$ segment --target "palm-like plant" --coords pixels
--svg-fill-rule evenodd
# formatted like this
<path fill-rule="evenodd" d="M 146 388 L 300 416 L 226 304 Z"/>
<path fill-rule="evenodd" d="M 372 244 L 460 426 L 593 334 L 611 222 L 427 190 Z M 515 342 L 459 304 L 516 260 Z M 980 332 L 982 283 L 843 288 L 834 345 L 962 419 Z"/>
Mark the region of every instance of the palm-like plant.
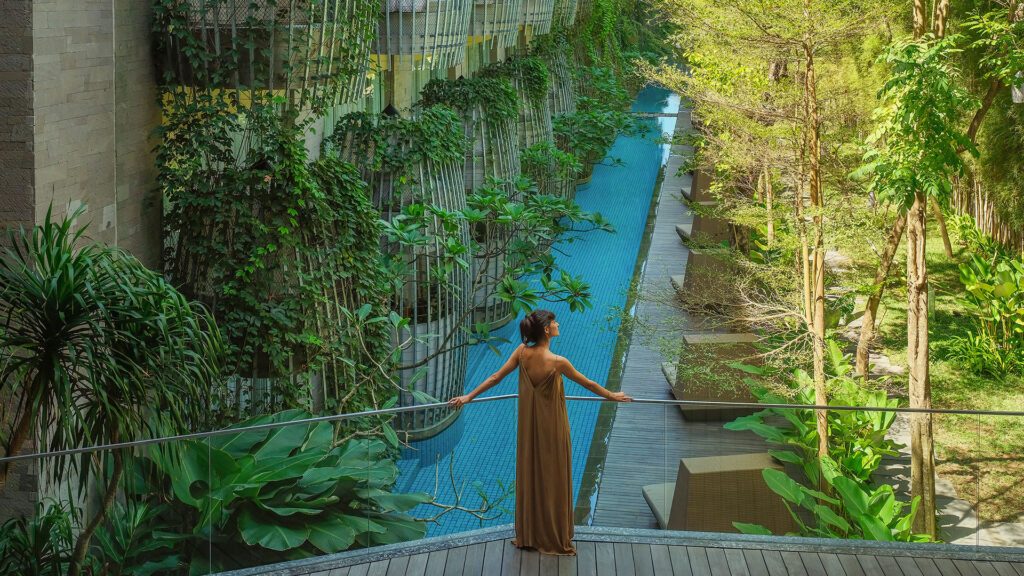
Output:
<path fill-rule="evenodd" d="M 49 211 L 43 224 L 10 234 L 9 248 L 0 255 L 0 397 L 12 398 L 13 416 L 10 435 L 0 436 L 7 455 L 17 454 L 33 436 L 40 447 L 53 451 L 86 445 L 112 443 L 158 433 L 184 430 L 202 421 L 205 395 L 218 373 L 221 340 L 210 316 L 182 296 L 160 276 L 120 249 L 81 241 L 85 229 L 75 230 L 73 223 L 79 212 L 55 223 Z M 50 468 L 55 476 L 64 472 L 78 472 L 78 490 L 84 490 L 93 474 L 107 470 L 102 508 L 82 529 L 68 572 L 76 574 L 88 548 L 90 538 L 105 517 L 123 474 L 122 453 L 112 450 L 108 459 L 77 457 L 55 459 Z M 0 489 L 5 484 L 10 462 L 0 467 Z"/>

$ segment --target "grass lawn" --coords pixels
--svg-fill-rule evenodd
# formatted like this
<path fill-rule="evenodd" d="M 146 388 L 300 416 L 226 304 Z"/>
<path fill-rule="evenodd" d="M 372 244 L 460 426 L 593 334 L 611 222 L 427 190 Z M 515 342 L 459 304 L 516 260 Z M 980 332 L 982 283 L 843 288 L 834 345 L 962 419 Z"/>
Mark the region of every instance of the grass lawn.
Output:
<path fill-rule="evenodd" d="M 954 483 L 959 497 L 979 506 L 979 516 L 984 520 L 1014 521 L 1024 515 L 1024 418 L 947 416 L 936 416 L 934 420 L 939 474 Z M 928 268 L 934 303 L 930 320 L 930 365 L 933 405 L 938 408 L 1024 410 L 1024 380 L 1014 375 L 1003 380 L 973 374 L 942 358 L 942 353 L 951 336 L 962 334 L 972 321 L 957 304 L 957 294 L 962 291 L 957 264 L 963 256 L 959 251 L 953 261 L 946 257 L 941 239 L 930 221 L 930 236 L 928 240 Z M 883 300 L 880 312 L 880 327 L 876 350 L 889 356 L 892 362 L 906 367 L 906 313 L 905 252 L 901 251 L 893 265 L 894 275 Z M 906 394 L 906 378 L 899 385 Z"/>

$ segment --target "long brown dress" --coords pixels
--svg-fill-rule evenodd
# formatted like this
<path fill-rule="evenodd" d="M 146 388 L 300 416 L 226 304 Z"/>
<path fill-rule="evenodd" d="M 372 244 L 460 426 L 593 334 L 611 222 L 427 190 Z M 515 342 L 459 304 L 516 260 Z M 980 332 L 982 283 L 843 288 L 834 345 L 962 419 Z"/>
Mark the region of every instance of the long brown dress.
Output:
<path fill-rule="evenodd" d="M 562 377 L 558 370 L 552 370 L 542 381 L 534 383 L 520 360 L 519 365 L 519 399 L 515 518 L 516 539 L 512 543 L 521 548 L 531 548 L 547 554 L 576 555 L 572 542 L 574 534 L 571 474 L 571 442 Z"/>

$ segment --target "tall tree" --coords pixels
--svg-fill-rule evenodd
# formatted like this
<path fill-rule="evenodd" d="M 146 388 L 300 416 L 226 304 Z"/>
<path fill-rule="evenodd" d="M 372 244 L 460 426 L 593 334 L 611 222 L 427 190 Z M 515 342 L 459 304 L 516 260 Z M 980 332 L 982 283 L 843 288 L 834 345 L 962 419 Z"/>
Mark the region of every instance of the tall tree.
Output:
<path fill-rule="evenodd" d="M 973 109 L 975 101 L 960 85 L 957 72 L 949 63 L 954 44 L 950 40 L 925 37 L 923 4 L 918 0 L 914 4 L 915 25 L 913 39 L 895 42 L 886 52 L 885 60 L 892 69 L 891 76 L 880 94 L 881 104 L 877 111 L 878 127 L 871 137 L 862 173 L 871 175 L 871 188 L 879 197 L 906 211 L 907 240 L 908 336 L 909 395 L 911 408 L 930 408 L 927 265 L 926 256 L 926 214 L 931 199 L 942 200 L 951 192 L 951 178 L 964 170 L 958 148 L 973 150 L 973 145 L 959 127 L 965 112 Z M 935 536 L 935 483 L 932 420 L 931 415 L 915 413 L 911 417 L 912 495 L 921 497 L 921 511 L 915 518 L 915 531 Z"/>

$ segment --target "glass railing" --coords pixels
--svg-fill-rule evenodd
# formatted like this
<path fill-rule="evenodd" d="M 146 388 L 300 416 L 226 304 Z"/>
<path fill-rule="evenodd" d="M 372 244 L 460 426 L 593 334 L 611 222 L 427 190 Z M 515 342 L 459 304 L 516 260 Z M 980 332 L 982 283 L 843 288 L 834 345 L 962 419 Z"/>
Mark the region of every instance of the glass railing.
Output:
<path fill-rule="evenodd" d="M 464 408 L 454 424 L 435 437 L 402 445 L 387 424 L 394 414 L 425 406 L 314 418 L 297 410 L 256 419 L 226 430 L 0 459 L 0 465 L 10 465 L 0 496 L 0 519 L 7 521 L 0 535 L 0 574 L 23 574 L 104 573 L 206 574 L 291 561 L 313 561 L 339 553 L 511 524 L 515 514 L 517 397 L 509 395 L 476 400 Z M 818 458 L 815 410 L 798 406 L 642 399 L 620 405 L 572 395 L 567 399 L 572 445 L 571 483 L 576 526 L 588 526 L 921 542 L 928 539 L 923 505 L 912 496 L 911 421 L 931 422 L 935 440 L 935 531 L 940 542 L 978 546 L 1021 546 L 1024 535 L 1018 519 L 1024 510 L 1024 476 L 1013 439 L 1021 433 L 1021 413 L 941 410 L 924 413 L 891 407 L 828 407 L 828 458 Z M 543 465 L 533 481 L 559 483 L 559 466 Z"/>

